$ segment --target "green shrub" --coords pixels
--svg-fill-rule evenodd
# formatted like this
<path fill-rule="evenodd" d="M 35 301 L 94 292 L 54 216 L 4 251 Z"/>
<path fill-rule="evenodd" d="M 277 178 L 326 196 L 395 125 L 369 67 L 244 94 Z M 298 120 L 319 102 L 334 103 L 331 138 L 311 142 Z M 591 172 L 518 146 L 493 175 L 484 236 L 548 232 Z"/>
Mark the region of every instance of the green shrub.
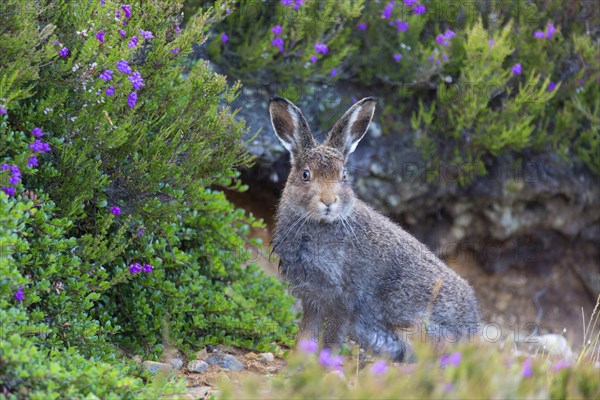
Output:
<path fill-rule="evenodd" d="M 350 99 L 323 96 L 334 83 L 347 94 L 347 87 L 379 97 L 382 111 L 379 119 L 385 134 L 403 134 L 412 127 L 414 141 L 423 152 L 423 159 L 432 164 L 426 170 L 435 172 L 439 163 L 451 163 L 461 169 L 461 183 L 466 184 L 475 176 L 483 174 L 496 157 L 509 153 L 519 156 L 533 152 L 556 151 L 565 161 L 586 165 L 593 173 L 600 173 L 600 128 L 597 122 L 600 111 L 600 69 L 597 62 L 599 44 L 588 27 L 600 25 L 600 16 L 584 2 L 544 1 L 450 2 L 443 0 L 343 2 L 249 1 L 230 3 L 230 14 L 221 10 L 222 22 L 215 27 L 209 55 L 230 75 L 246 84 L 266 87 L 271 92 L 295 99 L 301 96 L 313 97 L 325 107 L 341 107 L 330 114 L 340 113 Z M 281 25 L 285 51 L 280 53 L 270 42 L 277 36 L 270 32 L 273 25 Z M 327 55 L 319 55 L 317 63 L 308 62 L 317 42 L 328 45 Z M 230 35 L 226 44 L 220 40 L 221 32 Z M 423 13 L 415 12 L 417 5 L 426 7 Z M 333 78 L 326 74 L 334 69 L 338 72 Z M 188 9 L 198 2 L 187 0 Z M 521 71 L 511 72 L 518 63 Z M 537 30 L 544 38 L 534 37 Z M 316 15 L 312 24 L 306 21 Z M 324 126 L 332 121 L 322 120 Z"/>
<path fill-rule="evenodd" d="M 0 391 L 14 397 L 53 398 L 96 396 L 101 398 L 142 397 L 171 391 L 177 383 L 148 386 L 123 355 L 133 353 L 157 360 L 167 345 L 189 354 L 205 343 L 227 343 L 265 350 L 290 341 L 294 331 L 291 299 L 285 295 L 282 285 L 250 264 L 250 246 L 259 244 L 245 238 L 249 227 L 262 224 L 231 205 L 212 185 L 244 189 L 238 182 L 236 168 L 251 161 L 243 150 L 242 136 L 247 131 L 228 106 L 237 94 L 238 86 L 228 86 L 225 77 L 213 73 L 205 61 L 191 62 L 187 57 L 194 42 L 203 42 L 212 12 L 204 9 L 179 31 L 181 2 L 132 3 L 129 10 L 116 1 L 29 3 L 14 0 L 4 5 L 0 20 L 0 122 L 0 250 L 0 327 Z M 116 62 L 126 60 L 132 71 L 121 72 Z M 131 44 L 133 34 L 138 37 L 137 45 Z"/>

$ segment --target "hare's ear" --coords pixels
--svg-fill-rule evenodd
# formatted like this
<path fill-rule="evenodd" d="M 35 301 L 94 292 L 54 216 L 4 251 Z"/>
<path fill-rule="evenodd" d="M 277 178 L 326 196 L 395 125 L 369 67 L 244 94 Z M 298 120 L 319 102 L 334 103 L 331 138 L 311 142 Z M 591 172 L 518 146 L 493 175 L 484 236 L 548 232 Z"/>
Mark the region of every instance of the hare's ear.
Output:
<path fill-rule="evenodd" d="M 376 98 L 372 97 L 368 97 L 359 101 L 350 108 L 334 126 L 329 133 L 325 143 L 329 146 L 333 147 L 341 151 L 346 160 L 348 155 L 354 151 L 358 143 L 364 136 L 373 117 L 376 105 Z"/>
<path fill-rule="evenodd" d="M 314 147 L 316 143 L 311 133 L 307 122 L 301 112 L 294 104 L 287 100 L 280 97 L 274 97 L 270 100 L 269 109 L 272 125 L 275 133 L 286 149 L 290 152 L 292 159 L 308 149 Z"/>

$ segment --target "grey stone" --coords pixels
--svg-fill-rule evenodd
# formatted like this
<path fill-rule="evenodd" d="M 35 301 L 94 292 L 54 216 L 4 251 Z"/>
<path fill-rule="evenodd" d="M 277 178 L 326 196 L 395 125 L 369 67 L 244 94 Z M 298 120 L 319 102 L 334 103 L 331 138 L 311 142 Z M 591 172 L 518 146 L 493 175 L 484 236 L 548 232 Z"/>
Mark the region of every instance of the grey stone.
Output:
<path fill-rule="evenodd" d="M 136 355 L 132 357 L 132 360 L 138 364 L 141 364 L 143 360 L 141 355 Z"/>
<path fill-rule="evenodd" d="M 169 359 L 169 364 L 175 368 L 176 370 L 180 370 L 183 366 L 184 364 L 182 360 L 178 358 L 174 358 L 170 360 Z"/>
<path fill-rule="evenodd" d="M 188 371 L 193 372 L 201 373 L 205 371 L 208 367 L 209 366 L 205 361 L 201 360 L 193 360 L 188 363 L 187 368 Z"/>
<path fill-rule="evenodd" d="M 183 399 L 194 400 L 198 400 L 207 398 L 207 394 L 212 390 L 212 388 L 207 386 L 203 386 L 199 387 L 194 387 L 189 389 L 181 398 Z"/>
<path fill-rule="evenodd" d="M 155 374 L 159 371 L 171 372 L 173 370 L 173 366 L 169 364 L 159 362 L 149 361 L 145 361 L 142 363 L 142 367 L 145 371 L 149 371 L 153 374 Z"/>
<path fill-rule="evenodd" d="M 262 362 L 266 364 L 274 362 L 275 359 L 273 354 L 269 352 L 265 353 L 262 353 L 258 355 L 258 359 Z"/>
<path fill-rule="evenodd" d="M 226 369 L 233 371 L 240 371 L 244 369 L 244 365 L 241 362 L 231 355 L 214 354 L 216 355 L 211 355 L 207 357 L 206 362 L 210 365 L 215 365 L 220 367 Z"/>
<path fill-rule="evenodd" d="M 545 335 L 536 336 L 528 340 L 532 345 L 532 350 L 537 350 L 552 355 L 559 356 L 567 360 L 574 360 L 574 355 L 566 338 L 557 334 L 543 334 Z"/>

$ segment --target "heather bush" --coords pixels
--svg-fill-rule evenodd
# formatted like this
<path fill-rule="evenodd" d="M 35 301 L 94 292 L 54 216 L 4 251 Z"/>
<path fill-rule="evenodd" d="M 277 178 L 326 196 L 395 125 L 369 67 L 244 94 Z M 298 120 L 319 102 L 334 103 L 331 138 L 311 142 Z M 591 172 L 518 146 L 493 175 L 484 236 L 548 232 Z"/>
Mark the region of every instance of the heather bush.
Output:
<path fill-rule="evenodd" d="M 295 100 L 299 97 L 313 98 L 336 115 L 351 101 L 333 95 L 329 87 L 342 88 L 341 93 L 357 92 L 378 96 L 382 111 L 378 117 L 384 134 L 404 134 L 408 131 L 429 164 L 427 171 L 437 171 L 439 163 L 451 163 L 462 170 L 462 183 L 466 184 L 475 176 L 484 174 L 498 156 L 511 154 L 515 160 L 532 152 L 556 152 L 568 163 L 587 166 L 593 173 L 600 174 L 600 129 L 597 123 L 600 111 L 600 71 L 597 61 L 600 12 L 588 2 L 535 1 L 453 2 L 442 0 L 420 0 L 346 2 L 344 1 L 233 1 L 221 8 L 222 22 L 214 27 L 208 55 L 229 75 L 243 82 Z M 198 2 L 187 0 L 188 9 Z M 324 128 L 332 121 L 322 120 Z"/>
<path fill-rule="evenodd" d="M 9 1 L 0 13 L 0 275 L 0 393 L 10 398 L 121 397 L 152 397 L 176 389 L 178 382 L 159 382 L 153 386 L 124 355 L 139 354 L 148 359 L 159 359 L 167 345 L 187 355 L 207 343 L 227 343 L 260 349 L 272 349 L 278 344 L 290 342 L 293 332 L 291 302 L 278 282 L 250 264 L 250 246 L 260 244 L 245 237 L 249 228 L 262 223 L 232 206 L 214 186 L 245 190 L 238 181 L 236 168 L 251 161 L 243 150 L 242 136 L 247 131 L 228 106 L 237 95 L 238 86 L 228 86 L 225 77 L 213 73 L 206 62 L 187 60 L 193 43 L 203 42 L 213 10 L 202 10 L 181 29 L 181 3 L 168 1 L 128 4 L 108 0 L 79 3 L 67 1 L 44 3 Z"/>

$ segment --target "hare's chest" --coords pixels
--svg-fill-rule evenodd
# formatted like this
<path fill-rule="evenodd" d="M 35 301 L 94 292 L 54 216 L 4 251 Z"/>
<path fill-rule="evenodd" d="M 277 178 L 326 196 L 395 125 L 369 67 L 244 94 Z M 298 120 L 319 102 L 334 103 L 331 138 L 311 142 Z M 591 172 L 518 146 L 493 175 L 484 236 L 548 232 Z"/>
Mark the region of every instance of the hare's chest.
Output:
<path fill-rule="evenodd" d="M 344 248 L 333 241 L 317 236 L 305 234 L 299 236 L 292 241 L 287 242 L 280 252 L 280 259 L 283 278 L 287 280 L 294 286 L 301 286 L 305 289 L 322 291 L 327 290 L 338 292 L 342 291 L 343 275 L 343 269 L 346 253 Z"/>

